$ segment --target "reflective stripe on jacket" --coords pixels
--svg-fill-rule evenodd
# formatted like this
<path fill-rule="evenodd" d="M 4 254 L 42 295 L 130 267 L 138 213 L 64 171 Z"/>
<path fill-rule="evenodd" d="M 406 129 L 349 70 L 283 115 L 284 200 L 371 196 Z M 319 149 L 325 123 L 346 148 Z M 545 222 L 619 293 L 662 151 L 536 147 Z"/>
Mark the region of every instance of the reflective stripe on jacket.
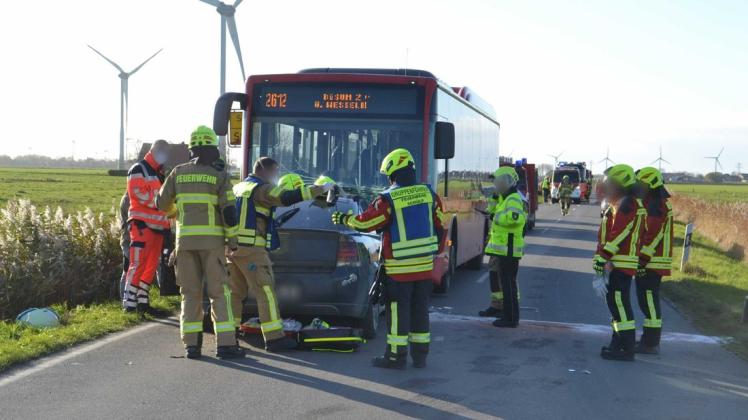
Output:
<path fill-rule="evenodd" d="M 644 262 L 647 269 L 655 271 L 661 275 L 670 275 L 672 266 L 673 218 L 673 213 L 672 206 L 667 199 L 656 201 L 647 199 L 645 202 L 645 208 L 647 212 L 645 227 L 640 254 L 640 259 Z"/>
<path fill-rule="evenodd" d="M 489 240 L 485 248 L 485 253 L 491 255 L 518 257 L 522 257 L 524 253 L 524 241 L 523 234 L 526 218 L 523 201 L 516 189 L 512 189 L 506 196 L 504 196 L 497 206 L 490 230 Z"/>
<path fill-rule="evenodd" d="M 608 209 L 603 216 L 598 234 L 598 241 L 597 254 L 612 263 L 614 267 L 630 275 L 634 275 L 639 263 L 639 251 L 645 223 L 646 211 L 641 200 L 626 196 Z"/>
<path fill-rule="evenodd" d="M 127 191 L 129 199 L 129 205 L 127 217 L 127 221 L 136 220 L 142 221 L 149 227 L 155 230 L 164 230 L 170 227 L 168 218 L 165 213 L 157 208 L 156 202 L 156 198 L 163 181 L 163 177 L 157 170 L 158 166 L 149 151 L 144 159 L 134 164 L 128 172 L 127 187 Z"/>

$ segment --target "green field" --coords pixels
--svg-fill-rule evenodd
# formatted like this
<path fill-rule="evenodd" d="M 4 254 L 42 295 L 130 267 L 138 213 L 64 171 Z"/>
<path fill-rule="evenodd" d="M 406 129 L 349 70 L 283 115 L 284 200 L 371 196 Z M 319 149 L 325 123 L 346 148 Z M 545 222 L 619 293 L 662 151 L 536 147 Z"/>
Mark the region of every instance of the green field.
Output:
<path fill-rule="evenodd" d="M 122 177 L 107 176 L 106 170 L 46 169 L 0 168 L 0 206 L 4 206 L 7 201 L 13 199 L 29 199 L 37 206 L 43 208 L 49 206 L 54 209 L 58 206 L 62 207 L 65 212 L 77 211 L 89 207 L 96 212 L 109 212 L 113 206 L 117 207 L 120 199 L 126 188 L 126 179 Z"/>
<path fill-rule="evenodd" d="M 734 341 L 727 346 L 748 360 L 748 325 L 741 323 L 741 317 L 745 298 L 748 294 L 748 268 L 745 263 L 729 257 L 712 241 L 696 233 L 693 237 L 693 244 L 688 265 L 682 271 L 674 269 L 671 277 L 665 278 L 662 286 L 665 296 L 674 302 L 680 311 L 693 321 L 698 328 L 710 335 L 734 337 Z M 679 266 L 683 250 L 684 224 L 676 222 L 673 254 L 675 267 Z"/>
<path fill-rule="evenodd" d="M 709 201 L 731 202 L 740 201 L 748 201 L 748 184 L 668 184 L 667 189 L 674 193 L 687 195 Z"/>

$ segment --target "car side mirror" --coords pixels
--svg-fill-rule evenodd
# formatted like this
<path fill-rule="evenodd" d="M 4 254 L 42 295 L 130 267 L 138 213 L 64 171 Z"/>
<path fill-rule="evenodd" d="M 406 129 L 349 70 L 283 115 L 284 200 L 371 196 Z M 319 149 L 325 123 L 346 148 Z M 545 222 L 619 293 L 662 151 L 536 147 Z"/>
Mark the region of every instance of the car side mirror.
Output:
<path fill-rule="evenodd" d="M 455 151 L 455 129 L 453 123 L 440 121 L 435 124 L 435 135 L 434 158 L 437 159 L 450 159 L 454 157 Z"/>

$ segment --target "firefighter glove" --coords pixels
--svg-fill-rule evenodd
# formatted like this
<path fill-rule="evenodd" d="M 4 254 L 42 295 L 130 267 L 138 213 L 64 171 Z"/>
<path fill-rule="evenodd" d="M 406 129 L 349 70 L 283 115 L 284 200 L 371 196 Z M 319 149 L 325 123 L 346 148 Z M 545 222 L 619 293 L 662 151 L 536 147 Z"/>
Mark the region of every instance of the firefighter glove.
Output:
<path fill-rule="evenodd" d="M 593 260 L 593 269 L 598 276 L 604 276 L 607 261 L 603 258 L 599 256 L 596 256 Z"/>
<path fill-rule="evenodd" d="M 352 212 L 347 213 L 339 212 L 341 211 L 336 211 L 332 213 L 332 222 L 335 224 L 346 224 L 348 219 L 352 216 Z"/>
<path fill-rule="evenodd" d="M 636 276 L 638 278 L 644 278 L 646 275 L 646 268 L 643 266 L 645 265 L 640 264 L 637 269 Z"/>

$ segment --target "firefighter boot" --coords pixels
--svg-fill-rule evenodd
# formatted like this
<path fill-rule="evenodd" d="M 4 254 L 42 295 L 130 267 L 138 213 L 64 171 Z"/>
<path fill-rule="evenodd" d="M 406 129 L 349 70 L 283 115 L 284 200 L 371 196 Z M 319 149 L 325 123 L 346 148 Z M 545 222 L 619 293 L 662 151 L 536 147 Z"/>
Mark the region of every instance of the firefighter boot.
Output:
<path fill-rule="evenodd" d="M 479 316 L 484 317 L 490 317 L 501 318 L 502 313 L 502 309 L 499 309 L 492 306 L 489 306 L 489 307 L 483 310 L 479 311 Z"/>
<path fill-rule="evenodd" d="M 202 342 L 202 333 L 198 333 L 197 346 L 185 346 L 185 357 L 189 359 L 198 359 L 202 356 L 201 352 Z"/>
<path fill-rule="evenodd" d="M 244 349 L 240 347 L 235 345 L 229 346 L 217 346 L 216 357 L 220 359 L 227 359 L 244 358 L 246 353 Z"/>
<path fill-rule="evenodd" d="M 273 353 L 277 353 L 292 350 L 298 348 L 298 342 L 292 338 L 283 336 L 285 337 L 277 339 L 272 340 L 268 340 L 265 345 L 266 351 Z"/>
<path fill-rule="evenodd" d="M 661 328 L 648 328 L 646 326 L 640 340 L 637 344 L 635 349 L 636 353 L 647 354 L 659 354 L 659 347 L 661 332 Z"/>
<path fill-rule="evenodd" d="M 419 355 L 415 356 L 415 355 L 412 357 L 413 361 L 413 367 L 418 368 L 425 368 L 426 366 L 426 356 L 424 355 Z"/>
<path fill-rule="evenodd" d="M 618 333 L 617 347 L 603 347 L 601 350 L 601 357 L 608 360 L 631 361 L 635 360 L 635 330 L 628 330 L 626 331 L 622 331 Z"/>
<path fill-rule="evenodd" d="M 378 356 L 372 359 L 372 365 L 379 368 L 404 370 L 406 367 L 406 361 L 405 357 L 388 353 L 382 356 Z M 423 363 L 425 367 L 425 357 Z M 415 367 L 415 360 L 414 365 Z"/>

